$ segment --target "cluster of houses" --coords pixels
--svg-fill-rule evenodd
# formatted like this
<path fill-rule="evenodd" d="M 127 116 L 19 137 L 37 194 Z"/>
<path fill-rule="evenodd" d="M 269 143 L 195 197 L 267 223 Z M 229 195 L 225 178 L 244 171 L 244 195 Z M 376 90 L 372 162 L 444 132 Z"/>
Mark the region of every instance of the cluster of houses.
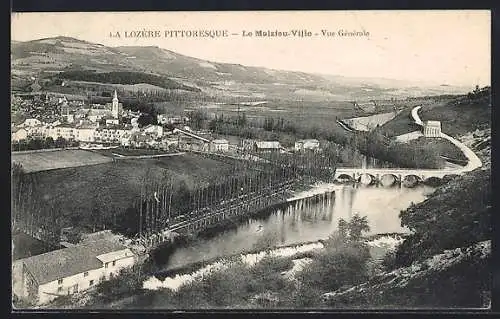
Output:
<path fill-rule="evenodd" d="M 143 128 L 139 128 L 138 120 L 140 112 L 124 111 L 115 91 L 112 103 L 104 105 L 92 105 L 88 108 L 79 108 L 71 112 L 68 104 L 65 98 L 61 98 L 61 115 L 59 119 L 52 121 L 43 121 L 33 118 L 26 119 L 23 123 L 12 127 L 12 142 L 17 142 L 31 138 L 51 138 L 56 141 L 59 137 L 71 141 L 77 141 L 81 144 L 110 144 L 126 146 L 144 147 L 148 146 L 152 147 L 169 144 L 161 140 L 164 135 L 163 125 L 149 125 Z M 166 118 L 168 123 L 177 123 L 178 119 Z M 130 119 L 130 123 L 124 123 L 123 119 Z M 180 121 L 185 120 L 180 117 Z"/>
<path fill-rule="evenodd" d="M 120 145 L 126 147 L 144 148 L 146 147 L 167 150 L 173 147 L 188 150 L 227 152 L 237 148 L 259 152 L 319 150 L 319 141 L 312 139 L 296 141 L 294 149 L 286 149 L 277 141 L 244 140 L 238 145 L 231 147 L 229 142 L 225 139 L 212 139 L 210 132 L 194 132 L 186 125 L 189 121 L 188 117 L 180 116 L 173 117 L 162 114 L 157 116 L 158 125 L 150 125 L 140 128 L 138 122 L 141 112 L 124 111 L 115 91 L 112 102 L 104 105 L 95 104 L 85 107 L 85 105 L 74 108 L 74 104 L 70 106 L 65 97 L 59 98 L 57 102 L 60 107 L 60 115 L 58 119 L 47 121 L 31 118 L 27 119 L 21 124 L 12 127 L 12 142 L 16 143 L 29 138 L 51 138 L 55 141 L 60 138 L 70 141 L 78 141 L 81 147 L 92 147 L 100 145 Z M 171 124 L 175 129 L 169 131 L 166 127 Z"/>
<path fill-rule="evenodd" d="M 310 139 L 300 140 L 296 142 L 293 148 L 284 148 L 279 141 L 264 141 L 249 139 L 241 140 L 240 144 L 231 145 L 227 139 L 211 139 L 210 133 L 202 133 L 178 129 L 175 129 L 169 133 L 176 136 L 177 144 L 181 149 L 197 151 L 222 152 L 222 153 L 240 150 L 259 153 L 280 152 L 288 152 L 319 151 L 320 144 L 318 140 L 314 139 Z"/>

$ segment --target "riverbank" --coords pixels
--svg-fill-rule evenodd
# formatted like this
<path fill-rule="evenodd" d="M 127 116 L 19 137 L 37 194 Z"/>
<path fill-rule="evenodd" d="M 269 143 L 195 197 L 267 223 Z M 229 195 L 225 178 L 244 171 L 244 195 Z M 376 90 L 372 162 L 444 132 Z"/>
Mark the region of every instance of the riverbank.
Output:
<path fill-rule="evenodd" d="M 319 238 L 326 239 L 331 232 L 332 222 L 326 222 L 318 215 L 317 223 L 323 225 L 324 230 L 317 232 L 304 230 L 306 236 L 302 240 L 300 235 L 296 238 L 291 238 L 292 244 L 279 245 L 279 241 L 274 241 L 274 235 L 279 236 L 272 225 L 275 224 L 274 220 L 281 220 L 280 214 L 287 214 L 287 220 L 297 213 L 286 212 L 285 206 L 294 209 L 304 207 L 304 212 L 312 210 L 315 205 L 321 206 L 322 201 L 317 202 L 312 197 L 308 198 L 305 194 L 315 194 L 320 198 L 328 199 L 322 196 L 325 190 L 340 189 L 343 185 L 336 185 L 328 184 L 324 187 L 318 186 L 322 184 L 316 184 L 315 191 L 311 192 L 310 185 L 301 189 L 296 189 L 293 196 L 291 193 L 289 199 L 293 199 L 295 194 L 297 203 L 291 202 L 286 202 L 267 211 L 262 212 L 260 217 L 254 215 L 253 220 L 250 225 L 247 221 L 242 221 L 240 226 L 233 226 L 233 228 L 240 227 L 239 231 L 244 230 L 240 237 L 246 244 L 247 249 L 238 250 L 236 245 L 236 250 L 232 250 L 232 254 L 254 254 L 274 248 L 285 246 L 286 247 L 292 247 L 301 245 L 305 242 L 310 243 L 318 243 L 318 240 L 307 240 L 308 237 L 312 239 L 318 238 L 316 234 L 321 234 Z M 158 251 L 158 255 L 152 258 L 142 266 L 136 267 L 133 273 L 126 272 L 119 278 L 119 282 L 112 284 L 112 287 L 118 287 L 109 290 L 109 293 L 103 294 L 97 292 L 98 299 L 112 301 L 116 296 L 121 299 L 120 286 L 127 281 L 139 282 L 138 276 L 145 276 L 149 274 L 159 274 L 165 276 L 169 276 L 176 273 L 188 273 L 196 270 L 221 257 L 217 257 L 197 263 L 191 263 L 189 258 L 184 258 L 182 252 L 179 260 L 191 264 L 183 267 L 178 267 L 183 264 L 173 262 L 172 269 L 161 265 L 165 265 L 169 264 L 169 256 L 174 252 L 192 251 L 192 247 L 199 247 L 200 243 L 203 247 L 209 247 L 211 242 L 216 243 L 228 236 L 230 237 L 236 234 L 236 230 L 226 229 L 222 229 L 212 234 L 218 237 L 213 239 L 207 238 L 199 238 L 199 240 L 185 240 L 184 243 L 180 242 L 175 243 L 178 246 L 167 245 Z M 223 248 L 217 250 L 223 256 L 231 255 L 231 250 Z M 257 225 L 261 223 L 265 226 L 263 232 L 257 232 Z M 259 221 L 258 218 L 265 218 L 270 215 L 273 215 L 269 221 Z M 228 238 L 228 244 L 232 242 L 238 243 L 239 239 L 232 239 Z M 330 194 L 329 201 L 334 202 L 335 198 L 334 194 Z M 391 190 L 373 189 L 377 193 Z M 343 195 L 339 194 L 338 204 L 341 204 Z M 349 193 L 354 189 L 348 185 L 346 189 Z M 314 217 L 308 213 L 301 218 Z M 122 294 L 127 295 L 127 290 L 124 290 Z M 206 251 L 205 248 L 201 248 L 200 252 Z M 56 302 L 57 306 L 48 306 L 51 307 L 61 307 Z M 337 214 L 337 218 L 345 214 Z M 368 190 L 362 187 L 361 191 Z M 89 292 L 92 296 L 96 293 Z M 303 223 L 309 223 L 306 219 Z M 176 252 L 176 260 L 179 256 Z M 414 191 L 407 190 L 412 194 Z M 108 284 L 103 283 L 104 287 Z M 398 207 L 395 212 L 399 211 Z M 273 235 L 269 238 L 269 234 Z"/>
<path fill-rule="evenodd" d="M 251 285 L 256 285 L 245 300 L 250 301 L 258 299 L 259 291 L 266 293 L 265 286 L 277 285 L 289 291 L 296 289 L 298 277 L 303 270 L 323 253 L 329 239 L 312 242 L 286 246 L 222 257 L 200 264 L 187 266 L 183 269 L 173 271 L 168 274 L 153 274 L 149 276 L 142 276 L 142 285 L 135 274 L 126 274 L 119 283 L 120 286 L 132 287 L 124 282 L 132 281 L 137 285 L 132 289 L 114 288 L 115 298 L 108 299 L 98 298 L 100 292 L 93 292 L 94 296 L 85 297 L 87 303 L 81 307 L 96 309 L 112 309 L 116 307 L 123 309 L 141 308 L 147 305 L 148 309 L 181 309 L 187 307 L 179 307 L 180 298 L 187 304 L 191 304 L 190 308 L 203 309 L 208 306 L 203 303 L 198 303 L 184 295 L 186 291 L 198 291 L 197 287 L 206 287 L 206 282 L 230 275 L 235 280 L 219 280 L 211 286 L 218 290 L 217 286 L 225 282 L 229 285 L 235 281 L 240 282 L 244 281 Z M 402 239 L 404 235 L 396 234 L 379 234 L 364 239 L 369 247 L 379 247 L 384 241 L 387 245 L 384 250 L 392 250 Z M 232 291 L 237 294 L 241 292 L 228 288 L 222 292 L 226 295 Z M 247 308 L 249 304 L 245 305 L 231 305 L 231 308 Z M 375 260 L 380 258 L 373 256 Z"/>

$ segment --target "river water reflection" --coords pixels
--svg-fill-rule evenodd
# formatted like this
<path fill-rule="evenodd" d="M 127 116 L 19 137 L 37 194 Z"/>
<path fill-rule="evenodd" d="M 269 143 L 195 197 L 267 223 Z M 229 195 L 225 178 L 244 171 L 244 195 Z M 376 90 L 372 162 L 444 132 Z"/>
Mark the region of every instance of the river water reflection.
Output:
<path fill-rule="evenodd" d="M 389 188 L 370 186 L 350 185 L 329 185 L 329 192 L 317 199 L 301 199 L 291 202 L 287 207 L 275 210 L 268 217 L 261 219 L 251 219 L 235 228 L 218 234 L 214 237 L 195 242 L 186 247 L 182 247 L 175 250 L 170 257 L 167 265 L 161 268 L 170 269 L 179 267 L 192 263 L 223 256 L 236 254 L 243 251 L 254 250 L 271 246 L 286 245 L 324 239 L 337 229 L 339 218 L 348 219 L 358 212 L 360 216 L 367 216 L 372 234 L 377 233 L 403 232 L 408 231 L 400 226 L 399 212 L 405 209 L 412 203 L 422 202 L 435 188 L 423 184 L 413 188 L 401 188 L 397 186 Z"/>

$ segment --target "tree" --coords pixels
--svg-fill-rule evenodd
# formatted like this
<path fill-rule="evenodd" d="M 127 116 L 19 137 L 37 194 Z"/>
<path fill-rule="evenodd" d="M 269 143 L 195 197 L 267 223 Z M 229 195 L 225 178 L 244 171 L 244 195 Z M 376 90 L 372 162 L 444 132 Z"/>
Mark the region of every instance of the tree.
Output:
<path fill-rule="evenodd" d="M 149 125 L 157 125 L 157 120 L 156 116 L 153 115 L 148 113 L 144 113 L 142 114 L 141 114 L 137 121 L 140 127 L 143 127 Z"/>
<path fill-rule="evenodd" d="M 356 241 L 360 239 L 362 235 L 363 232 L 367 232 L 371 230 L 368 223 L 367 216 L 360 217 L 359 214 L 356 213 L 351 219 L 349 223 L 348 222 L 349 235 L 350 239 Z"/>
<path fill-rule="evenodd" d="M 48 148 L 53 148 L 55 146 L 55 142 L 52 137 L 46 137 L 45 142 L 45 147 Z"/>
<path fill-rule="evenodd" d="M 58 148 L 63 148 L 67 146 L 67 142 L 63 137 L 59 136 L 56 140 L 55 143 L 55 147 Z"/>
<path fill-rule="evenodd" d="M 191 113 L 191 125 L 195 128 L 199 129 L 203 127 L 204 120 L 205 121 L 208 117 L 206 111 L 202 109 L 197 109 Z"/>

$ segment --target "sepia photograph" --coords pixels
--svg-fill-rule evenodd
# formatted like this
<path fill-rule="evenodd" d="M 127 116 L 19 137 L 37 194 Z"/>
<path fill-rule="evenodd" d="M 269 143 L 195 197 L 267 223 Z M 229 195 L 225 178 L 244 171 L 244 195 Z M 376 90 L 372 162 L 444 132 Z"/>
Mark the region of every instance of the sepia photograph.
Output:
<path fill-rule="evenodd" d="M 491 200 L 491 12 L 487 10 L 436 10 L 340 11 L 11 12 L 10 73 L 11 205 L 11 286 L 13 311 L 95 311 L 103 310 L 178 311 L 258 310 L 284 311 L 455 310 L 490 311 L 493 286 Z"/>

